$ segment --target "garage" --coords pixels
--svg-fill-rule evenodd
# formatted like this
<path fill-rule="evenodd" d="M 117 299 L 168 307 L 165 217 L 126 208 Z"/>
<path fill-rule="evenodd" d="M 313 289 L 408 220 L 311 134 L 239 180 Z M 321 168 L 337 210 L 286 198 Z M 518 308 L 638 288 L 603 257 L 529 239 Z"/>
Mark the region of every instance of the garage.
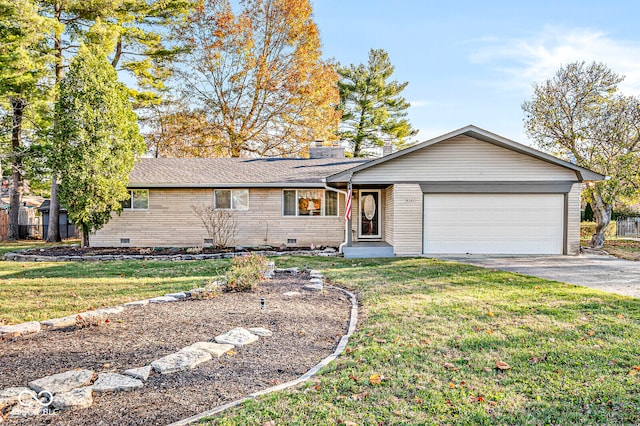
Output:
<path fill-rule="evenodd" d="M 426 254 L 564 254 L 565 194 L 462 194 L 458 193 L 446 194 L 428 194 L 424 195 L 424 215 L 423 250 Z"/>

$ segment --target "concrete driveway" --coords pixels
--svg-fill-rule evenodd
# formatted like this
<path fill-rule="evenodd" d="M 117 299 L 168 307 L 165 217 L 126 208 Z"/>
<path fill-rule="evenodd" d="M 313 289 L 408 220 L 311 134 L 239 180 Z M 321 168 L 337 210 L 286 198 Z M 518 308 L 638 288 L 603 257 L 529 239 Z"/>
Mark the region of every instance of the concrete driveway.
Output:
<path fill-rule="evenodd" d="M 579 256 L 537 256 L 515 257 L 480 255 L 438 256 L 439 259 L 471 264 L 488 268 L 504 270 L 557 281 L 580 285 L 610 292 L 635 297 L 640 297 L 640 261 L 633 261 L 623 260 L 610 256 L 587 254 L 583 254 Z"/>

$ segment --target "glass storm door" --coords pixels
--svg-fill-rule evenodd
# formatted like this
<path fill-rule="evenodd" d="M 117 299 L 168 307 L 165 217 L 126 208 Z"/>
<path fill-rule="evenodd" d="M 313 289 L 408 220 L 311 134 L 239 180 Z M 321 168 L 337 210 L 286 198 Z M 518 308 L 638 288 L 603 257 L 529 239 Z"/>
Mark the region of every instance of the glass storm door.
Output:
<path fill-rule="evenodd" d="M 380 190 L 361 190 L 359 200 L 359 230 L 358 237 L 362 239 L 376 239 L 381 238 L 381 231 Z"/>

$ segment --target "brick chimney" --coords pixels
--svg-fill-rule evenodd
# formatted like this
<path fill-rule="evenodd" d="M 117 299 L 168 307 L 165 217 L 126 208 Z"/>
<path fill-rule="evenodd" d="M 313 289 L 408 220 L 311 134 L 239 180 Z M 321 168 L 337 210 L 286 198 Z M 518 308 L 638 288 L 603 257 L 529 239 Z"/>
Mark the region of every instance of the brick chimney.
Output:
<path fill-rule="evenodd" d="M 309 150 L 309 158 L 311 159 L 334 158 L 338 159 L 345 158 L 344 148 L 339 146 L 324 146 L 322 139 L 311 144 Z"/>

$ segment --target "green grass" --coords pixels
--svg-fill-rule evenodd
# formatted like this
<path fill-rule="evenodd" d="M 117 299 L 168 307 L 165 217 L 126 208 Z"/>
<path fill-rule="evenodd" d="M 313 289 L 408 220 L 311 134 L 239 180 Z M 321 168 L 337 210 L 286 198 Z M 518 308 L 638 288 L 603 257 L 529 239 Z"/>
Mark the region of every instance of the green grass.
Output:
<path fill-rule="evenodd" d="M 640 241 L 629 240 L 621 239 L 610 239 L 605 241 L 605 244 L 603 248 L 605 250 L 610 254 L 623 259 L 639 261 L 640 259 Z"/>
<path fill-rule="evenodd" d="M 359 326 L 345 353 L 310 382 L 297 389 L 280 392 L 244 404 L 210 420 L 211 425 L 261 424 L 271 421 L 279 425 L 338 424 L 345 421 L 360 424 L 640 424 L 640 372 L 633 367 L 640 365 L 640 300 L 608 294 L 591 289 L 465 265 L 424 259 L 402 259 L 352 260 L 311 258 L 278 258 L 278 266 L 307 266 L 323 270 L 328 278 L 336 284 L 357 291 L 361 305 Z M 497 360 L 505 362 L 512 368 L 503 372 L 495 368 Z"/>
<path fill-rule="evenodd" d="M 12 262 L 0 261 L 0 324 L 8 324 L 59 317 L 98 308 L 189 289 L 202 286 L 219 274 L 221 269 L 227 265 L 228 261 L 211 261 L 189 262 L 154 261 L 141 262 L 133 261 L 93 262 Z"/>

